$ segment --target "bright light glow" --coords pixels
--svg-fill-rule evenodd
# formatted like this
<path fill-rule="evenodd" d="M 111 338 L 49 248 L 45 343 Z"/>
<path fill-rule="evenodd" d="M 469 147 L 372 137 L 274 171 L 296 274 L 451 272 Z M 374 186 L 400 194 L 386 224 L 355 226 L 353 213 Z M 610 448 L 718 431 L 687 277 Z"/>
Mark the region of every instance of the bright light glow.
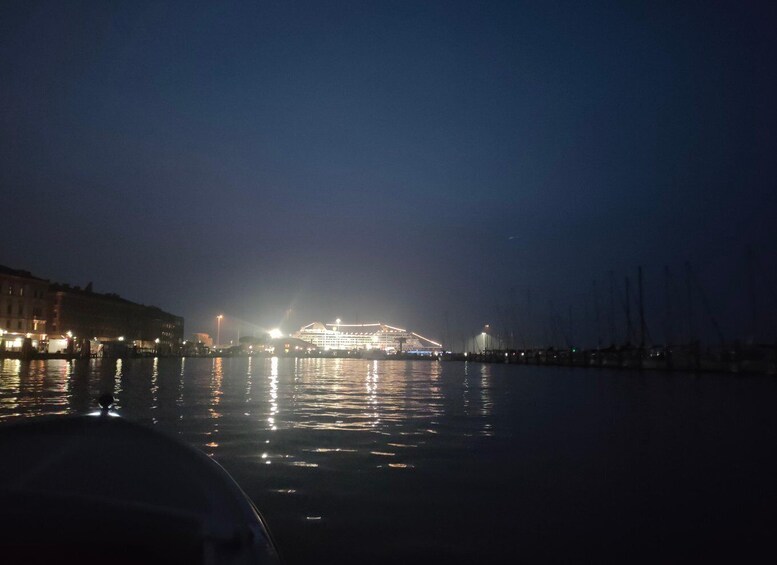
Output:
<path fill-rule="evenodd" d="M 224 316 L 220 314 L 221 315 L 217 315 L 217 319 L 219 320 L 223 319 Z"/>
<path fill-rule="evenodd" d="M 158 338 L 157 338 L 154 340 L 156 344 L 159 344 L 160 343 L 160 339 Z"/>
<path fill-rule="evenodd" d="M 328 350 L 344 350 L 377 349 L 388 352 L 396 350 L 399 343 L 402 343 L 402 350 L 414 353 L 432 354 L 435 350 L 443 348 L 441 344 L 414 332 L 382 323 L 352 324 L 342 323 L 338 324 L 325 324 L 318 322 L 310 323 L 291 335 L 309 342 L 321 349 Z"/>
<path fill-rule="evenodd" d="M 72 338 L 73 336 L 72 331 L 67 331 L 66 334 L 68 337 L 68 338 Z"/>
<path fill-rule="evenodd" d="M 118 341 L 122 341 L 122 343 L 125 339 L 124 336 L 120 336 L 118 339 Z"/>
<path fill-rule="evenodd" d="M 336 322 L 338 325 L 341 323 L 341 319 L 339 318 L 338 319 L 337 317 Z"/>
<path fill-rule="evenodd" d="M 282 334 L 281 330 L 276 328 L 277 329 L 274 329 L 270 330 L 269 334 L 272 339 L 276 339 L 284 337 L 283 336 L 283 332 Z"/>

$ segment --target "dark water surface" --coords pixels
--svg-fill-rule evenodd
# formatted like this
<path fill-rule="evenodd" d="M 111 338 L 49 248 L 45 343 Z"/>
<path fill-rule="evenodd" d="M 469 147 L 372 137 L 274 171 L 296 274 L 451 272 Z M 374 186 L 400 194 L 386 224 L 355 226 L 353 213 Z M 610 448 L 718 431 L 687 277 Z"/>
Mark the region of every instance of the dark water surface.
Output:
<path fill-rule="evenodd" d="M 774 562 L 777 557 L 777 381 L 774 377 L 698 376 L 506 365 L 333 359 L 237 358 L 0 362 L 0 419 L 89 412 L 99 392 L 114 391 L 121 416 L 163 429 L 213 455 L 238 481 L 267 519 L 286 563 L 433 563 L 545 561 L 680 562 L 728 558 Z"/>

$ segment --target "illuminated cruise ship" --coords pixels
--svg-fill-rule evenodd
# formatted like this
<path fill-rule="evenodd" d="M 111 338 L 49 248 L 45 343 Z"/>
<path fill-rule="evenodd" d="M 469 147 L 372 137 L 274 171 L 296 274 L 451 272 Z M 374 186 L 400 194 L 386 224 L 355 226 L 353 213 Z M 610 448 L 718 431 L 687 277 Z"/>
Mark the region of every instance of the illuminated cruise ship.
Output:
<path fill-rule="evenodd" d="M 442 352 L 441 344 L 410 331 L 381 323 L 357 324 L 343 324 L 339 320 L 335 323 L 312 322 L 302 328 L 292 336 L 313 344 L 323 350 L 378 350 L 388 353 L 400 353 L 434 354 Z"/>

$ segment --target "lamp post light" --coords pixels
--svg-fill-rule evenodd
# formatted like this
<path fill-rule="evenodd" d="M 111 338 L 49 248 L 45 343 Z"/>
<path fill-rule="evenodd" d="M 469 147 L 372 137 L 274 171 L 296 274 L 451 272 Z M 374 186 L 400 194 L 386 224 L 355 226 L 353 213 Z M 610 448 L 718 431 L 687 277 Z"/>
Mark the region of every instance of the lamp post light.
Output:
<path fill-rule="evenodd" d="M 217 315 L 217 333 L 216 346 L 217 348 L 219 344 L 220 346 L 220 326 L 223 315 L 219 314 L 221 315 Z"/>

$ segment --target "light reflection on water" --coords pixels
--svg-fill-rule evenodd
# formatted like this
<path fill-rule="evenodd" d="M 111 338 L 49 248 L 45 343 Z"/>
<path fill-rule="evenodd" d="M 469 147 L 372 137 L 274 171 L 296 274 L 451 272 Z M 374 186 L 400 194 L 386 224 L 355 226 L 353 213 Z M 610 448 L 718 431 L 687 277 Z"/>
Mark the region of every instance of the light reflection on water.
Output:
<path fill-rule="evenodd" d="M 263 464 L 282 463 L 289 467 L 316 468 L 350 454 L 362 454 L 359 465 L 382 469 L 386 458 L 398 459 L 425 442 L 423 438 L 438 435 L 441 417 L 448 413 L 475 411 L 479 433 L 488 433 L 491 402 L 488 390 L 481 390 L 477 403 L 468 397 L 470 387 L 464 374 L 464 394 L 457 393 L 458 386 L 442 387 L 443 364 L 430 361 L 418 362 L 336 359 L 296 359 L 274 358 L 109 360 L 111 359 L 30 361 L 3 360 L 0 375 L 0 419 L 52 414 L 87 413 L 94 408 L 94 398 L 107 391 L 117 396 L 116 408 L 122 416 L 176 433 L 216 458 L 261 459 Z M 362 447 L 354 444 L 352 432 L 369 433 Z M 487 387 L 489 369 L 486 365 L 480 371 L 482 387 Z M 414 468 L 410 462 L 393 461 L 389 468 Z M 322 444 L 309 443 L 320 436 Z"/>
<path fill-rule="evenodd" d="M 420 436 L 436 434 L 440 417 L 458 401 L 454 395 L 446 400 L 441 382 L 442 364 L 437 362 L 390 362 L 373 360 L 315 359 L 272 358 L 209 359 L 155 359 L 133 360 L 111 359 L 31 361 L 3 360 L 0 375 L 0 419 L 47 414 L 85 413 L 92 409 L 94 398 L 108 391 L 116 396 L 118 413 L 133 420 L 154 424 L 182 435 L 211 454 L 225 442 L 236 443 L 234 436 L 224 435 L 223 428 L 228 427 L 243 439 L 254 434 L 291 430 L 362 432 L 387 436 L 394 434 Z M 487 389 L 488 366 L 481 370 L 482 391 L 475 414 L 487 418 L 492 406 Z M 467 397 L 468 386 L 465 374 L 464 412 L 469 413 L 472 400 Z M 326 451 L 330 446 L 314 446 L 323 450 L 315 453 L 347 453 L 343 451 Z M 234 451 L 243 452 L 238 441 Z"/>
<path fill-rule="evenodd" d="M 175 435 L 209 453 L 228 470 L 267 518 L 289 563 L 328 562 L 495 562 L 506 548 L 534 561 L 640 561 L 630 550 L 650 548 L 642 559 L 655 562 L 672 561 L 659 544 L 645 544 L 645 538 L 686 540 L 695 553 L 709 539 L 737 539 L 737 524 L 726 517 L 777 507 L 776 463 L 777 423 L 773 409 L 777 380 L 770 378 L 672 375 L 458 363 L 289 358 L 0 361 L 0 421 L 42 415 L 89 413 L 101 393 L 114 392 L 120 415 Z M 769 551 L 777 518 L 748 523 L 749 547 Z M 687 530 L 702 523 L 709 531 Z"/>

